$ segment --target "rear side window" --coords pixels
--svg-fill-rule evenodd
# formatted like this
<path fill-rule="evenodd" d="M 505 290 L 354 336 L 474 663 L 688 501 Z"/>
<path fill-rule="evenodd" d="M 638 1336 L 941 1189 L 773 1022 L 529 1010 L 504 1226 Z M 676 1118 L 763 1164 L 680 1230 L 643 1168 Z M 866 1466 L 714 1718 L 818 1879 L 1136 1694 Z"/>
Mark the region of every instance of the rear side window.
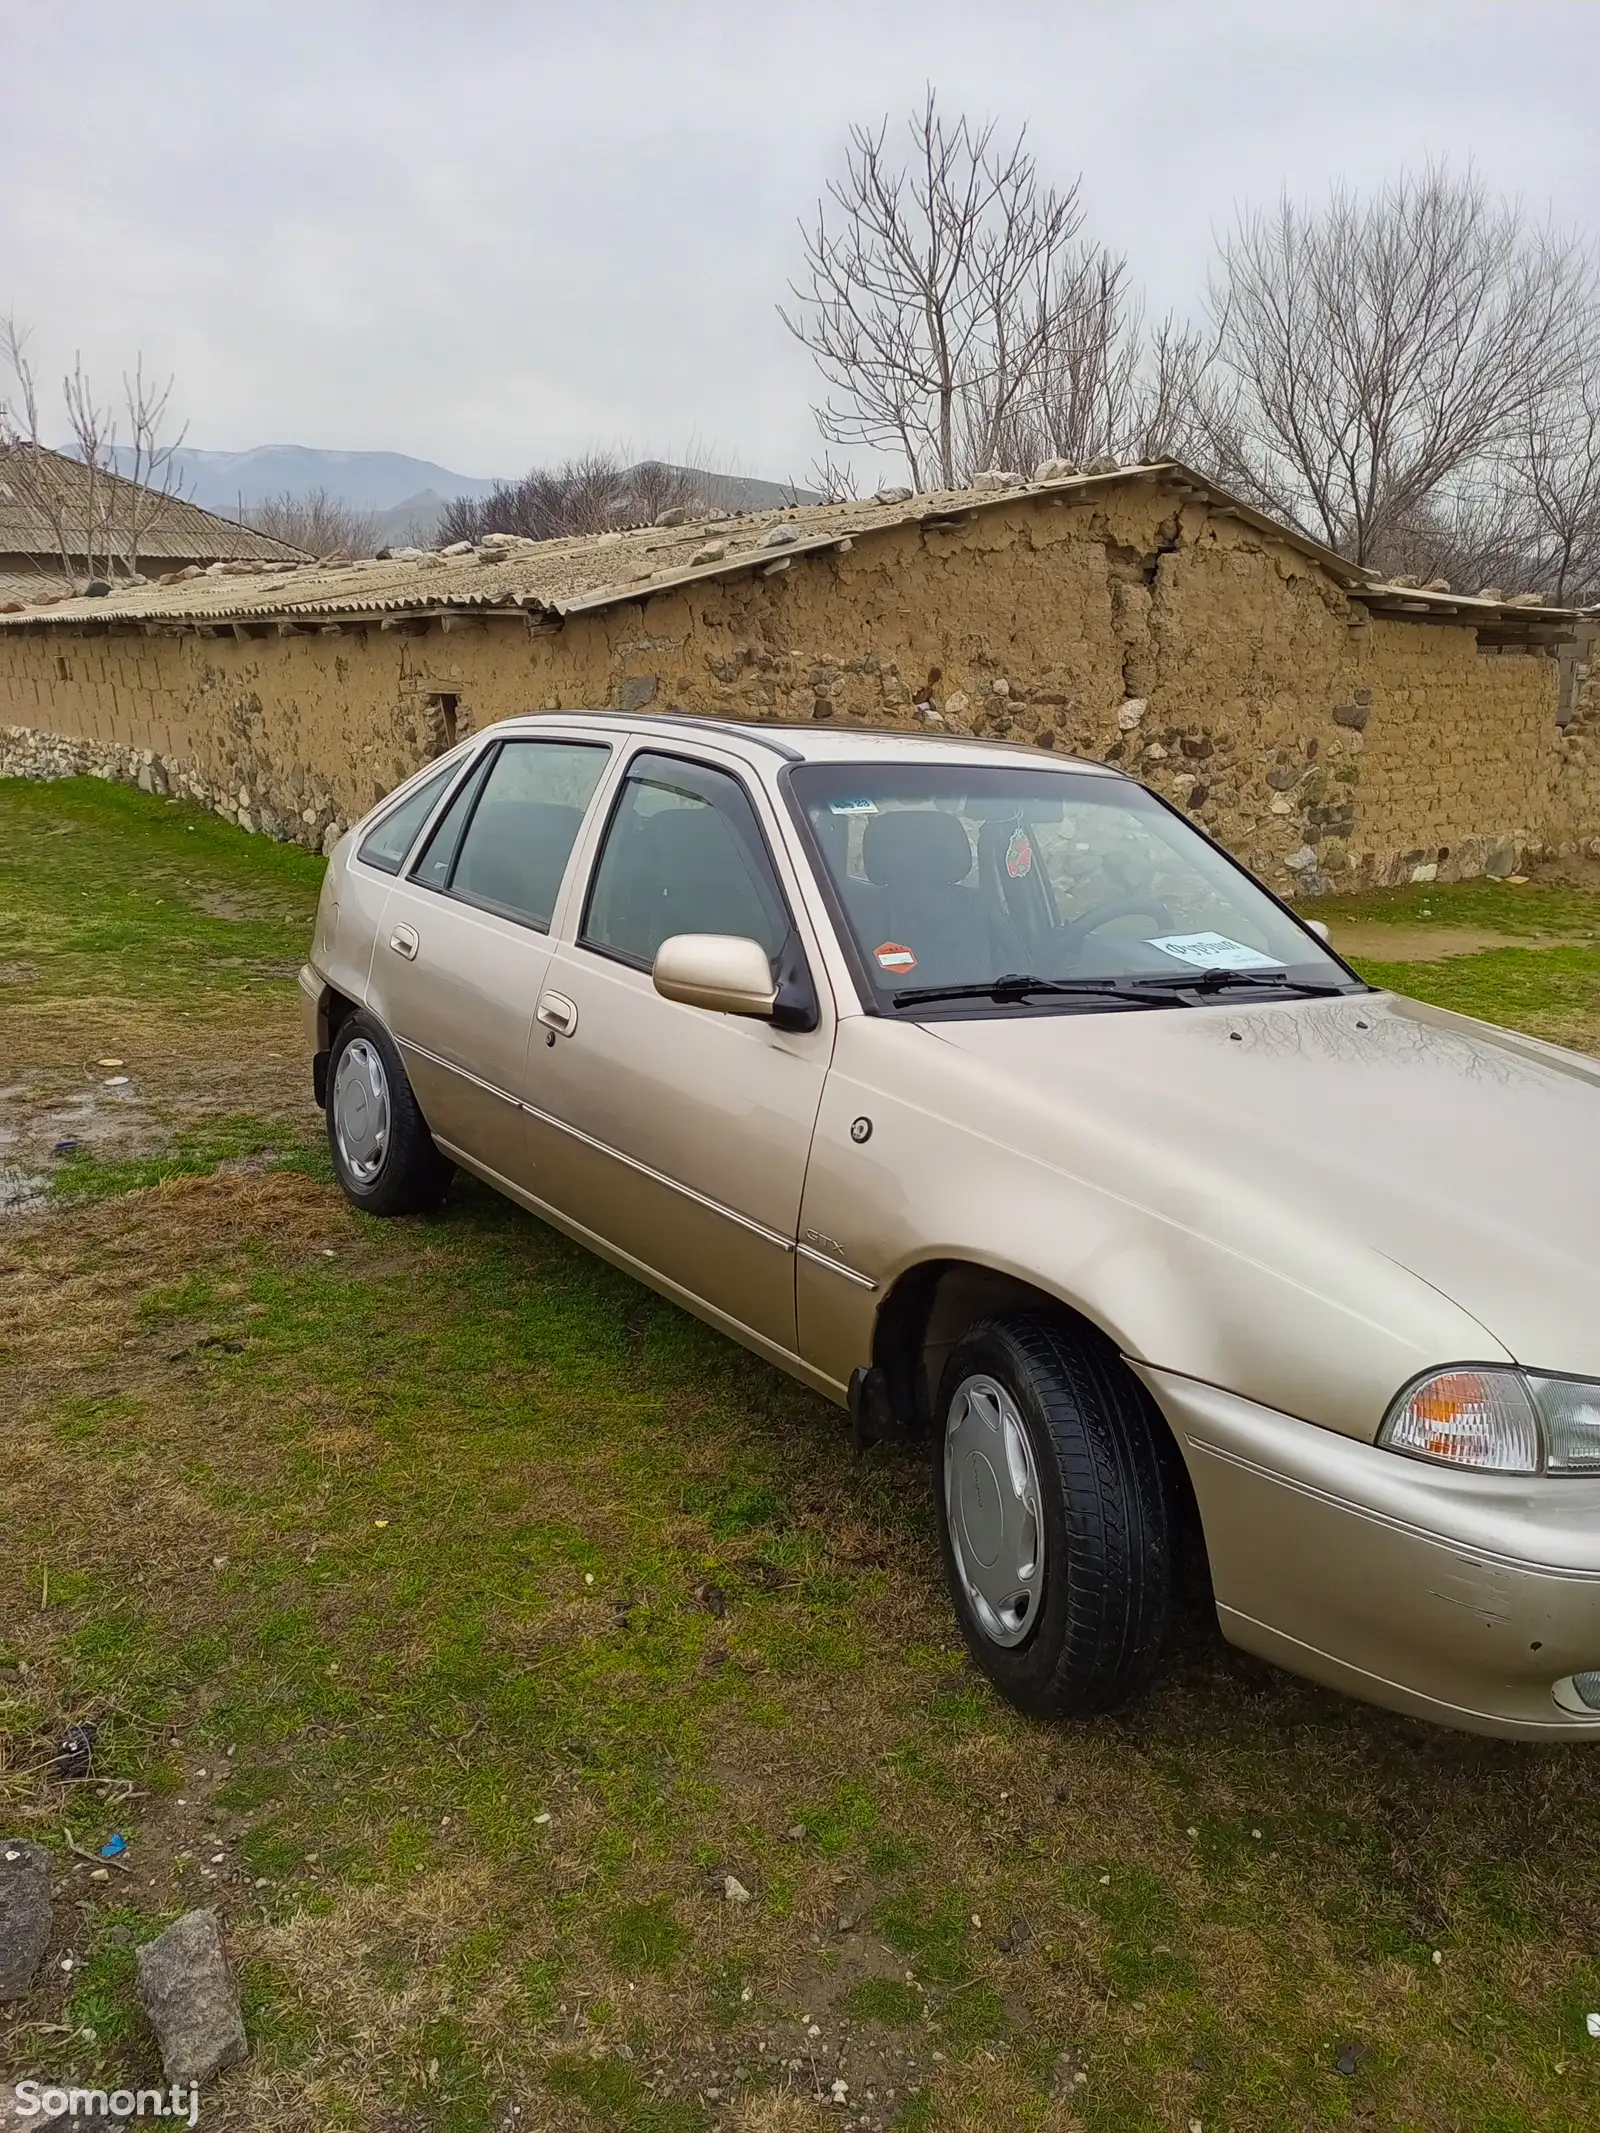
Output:
<path fill-rule="evenodd" d="M 442 889 L 447 887 L 465 827 L 495 752 L 490 749 L 460 786 L 437 818 L 429 834 L 421 857 L 410 872 L 412 881 L 431 888 Z"/>
<path fill-rule="evenodd" d="M 455 896 L 547 931 L 569 857 L 610 751 L 602 744 L 508 741 L 502 746 L 486 776 L 450 867 L 447 888 Z"/>
<path fill-rule="evenodd" d="M 683 933 L 714 933 L 754 939 L 775 959 L 787 939 L 791 923 L 752 804 L 736 779 L 708 765 L 644 754 L 635 759 L 615 809 L 593 879 L 582 935 L 583 944 L 648 969 L 664 939 Z"/>
<path fill-rule="evenodd" d="M 454 762 L 426 779 L 377 824 L 359 846 L 359 856 L 362 861 L 389 874 L 397 874 L 420 830 L 443 791 L 460 767 L 459 762 Z"/>

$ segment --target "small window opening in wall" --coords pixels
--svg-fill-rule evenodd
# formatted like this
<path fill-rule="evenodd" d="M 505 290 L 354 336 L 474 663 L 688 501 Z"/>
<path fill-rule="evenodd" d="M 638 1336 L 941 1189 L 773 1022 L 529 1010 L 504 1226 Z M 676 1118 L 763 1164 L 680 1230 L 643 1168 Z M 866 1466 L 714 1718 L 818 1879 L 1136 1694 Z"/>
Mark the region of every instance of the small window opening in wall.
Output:
<path fill-rule="evenodd" d="M 459 696 L 454 693 L 435 693 L 427 699 L 426 714 L 433 755 L 442 754 L 455 745 L 458 737 L 458 714 Z"/>
<path fill-rule="evenodd" d="M 64 656 L 58 656 L 56 663 L 57 667 L 58 679 L 63 682 L 69 682 L 72 678 L 70 664 Z"/>

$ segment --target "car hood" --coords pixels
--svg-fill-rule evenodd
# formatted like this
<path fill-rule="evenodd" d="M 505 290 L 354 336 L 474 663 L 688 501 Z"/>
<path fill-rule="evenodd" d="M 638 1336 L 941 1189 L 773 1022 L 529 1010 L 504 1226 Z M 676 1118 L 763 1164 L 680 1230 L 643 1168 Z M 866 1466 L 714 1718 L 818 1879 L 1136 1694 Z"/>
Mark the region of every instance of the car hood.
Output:
<path fill-rule="evenodd" d="M 1208 1005 L 1195 1009 L 938 1020 L 926 1032 L 970 1056 L 993 1087 L 993 1135 L 1122 1192 L 1233 1248 L 1249 1247 L 1253 1210 L 1263 1250 L 1285 1203 L 1347 1257 L 1352 1250 L 1398 1265 L 1450 1298 L 1517 1360 L 1536 1369 L 1600 1375 L 1600 1063 L 1392 994 L 1361 994 L 1335 1000 Z"/>

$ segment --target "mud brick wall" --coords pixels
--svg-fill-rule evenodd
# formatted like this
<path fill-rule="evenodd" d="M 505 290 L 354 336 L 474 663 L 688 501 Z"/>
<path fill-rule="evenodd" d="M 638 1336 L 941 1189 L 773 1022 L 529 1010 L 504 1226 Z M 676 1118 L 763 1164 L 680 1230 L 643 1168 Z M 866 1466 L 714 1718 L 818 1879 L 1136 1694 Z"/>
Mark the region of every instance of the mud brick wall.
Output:
<path fill-rule="evenodd" d="M 1122 765 L 1173 799 L 1284 894 L 1514 870 L 1535 853 L 1577 849 L 1600 837 L 1600 689 L 1540 651 L 1481 651 L 1471 624 L 1373 615 L 1299 550 L 1206 505 L 1145 485 L 1084 496 L 1022 497 L 952 524 L 884 526 L 843 552 L 798 556 L 781 573 L 695 581 L 566 621 L 457 617 L 231 630 L 120 622 L 0 629 L 0 774 L 53 775 L 75 766 L 190 795 L 249 828 L 323 847 L 411 770 L 458 737 L 514 713 L 559 708 L 677 709 L 752 718 L 886 725 L 1017 739 Z"/>
<path fill-rule="evenodd" d="M 1556 745 L 1550 767 L 1547 838 L 1559 851 L 1584 850 L 1600 858 L 1595 834 L 1600 828 L 1600 622 L 1592 622 L 1563 656 Z"/>

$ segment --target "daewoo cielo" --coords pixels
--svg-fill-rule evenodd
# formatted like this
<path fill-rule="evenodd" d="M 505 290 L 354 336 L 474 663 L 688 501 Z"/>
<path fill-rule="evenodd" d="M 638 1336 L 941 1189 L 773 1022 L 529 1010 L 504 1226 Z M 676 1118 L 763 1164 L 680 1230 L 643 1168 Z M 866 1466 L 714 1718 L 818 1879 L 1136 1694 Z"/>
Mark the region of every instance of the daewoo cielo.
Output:
<path fill-rule="evenodd" d="M 1104 766 L 967 740 L 577 713 L 509 720 L 466 743 L 395 791 L 332 855 L 302 992 L 316 1084 L 344 1192 L 376 1215 L 427 1209 L 460 1165 L 848 1409 L 858 1439 L 925 1438 L 949 1588 L 971 1654 L 1003 1695 L 1031 1714 L 1086 1714 L 1138 1693 L 1162 1663 L 1182 1533 L 1198 1531 L 1225 1636 L 1283 1666 L 1402 1712 L 1488 1733 L 1535 1738 L 1600 1736 L 1600 1068 L 1593 1061 L 1366 986 L 1320 935 L 1154 794 Z"/>

